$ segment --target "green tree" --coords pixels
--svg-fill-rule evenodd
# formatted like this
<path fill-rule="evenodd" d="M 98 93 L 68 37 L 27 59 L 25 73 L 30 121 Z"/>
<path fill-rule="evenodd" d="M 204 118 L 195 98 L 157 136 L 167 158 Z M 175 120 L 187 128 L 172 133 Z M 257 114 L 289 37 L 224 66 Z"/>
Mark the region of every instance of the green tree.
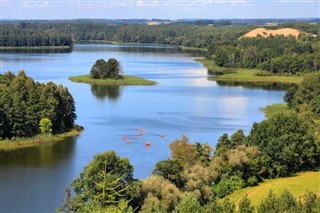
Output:
<path fill-rule="evenodd" d="M 81 211 L 87 206 L 99 206 L 103 209 L 116 204 L 123 200 L 134 202 L 136 198 L 137 194 L 141 194 L 136 192 L 137 188 L 134 189 L 136 180 L 133 179 L 133 168 L 130 164 L 128 158 L 121 158 L 113 151 L 109 151 L 101 154 L 95 155 L 93 160 L 86 166 L 78 178 L 74 179 L 71 185 L 74 190 L 74 197 L 72 197 L 72 210 Z"/>
<path fill-rule="evenodd" d="M 202 208 L 196 197 L 191 193 L 189 193 L 183 198 L 182 199 L 175 208 L 173 212 L 174 213 L 202 213 Z"/>
<path fill-rule="evenodd" d="M 44 134 L 50 134 L 52 131 L 52 124 L 50 120 L 51 119 L 46 118 L 42 118 L 39 123 L 39 128 L 41 133 Z"/>
<path fill-rule="evenodd" d="M 247 195 L 246 195 L 240 200 L 239 207 L 239 211 L 237 212 L 242 213 L 252 213 L 254 212 L 254 208 L 255 207 L 251 206 L 251 204 L 250 200 L 249 200 Z"/>
<path fill-rule="evenodd" d="M 107 62 L 103 59 L 100 59 L 96 61 L 92 68 L 90 72 L 91 77 L 95 79 L 104 79 L 108 78 L 115 79 L 121 78 L 121 69 L 120 64 L 116 59 L 112 58 L 110 58 Z"/>
<path fill-rule="evenodd" d="M 159 161 L 156 165 L 152 173 L 153 175 L 157 175 L 161 176 L 175 184 L 178 188 L 182 188 L 184 184 L 183 178 L 182 177 L 183 167 L 178 159 L 170 159 L 168 160 Z"/>
<path fill-rule="evenodd" d="M 121 74 L 121 69 L 120 64 L 116 59 L 112 58 L 111 58 L 107 61 L 108 69 L 107 71 L 108 75 L 107 73 L 108 78 L 117 79 L 121 77 L 120 72 Z"/>
<path fill-rule="evenodd" d="M 191 144 L 186 136 L 184 136 L 180 139 L 178 139 L 171 143 L 170 145 L 171 153 L 171 157 L 174 159 L 178 159 L 181 163 L 183 166 L 187 166 L 194 165 L 199 159 L 199 154 L 197 151 L 196 147 Z"/>
<path fill-rule="evenodd" d="M 310 168 L 313 168 L 319 164 L 320 152 L 320 144 L 319 140 L 315 138 L 314 134 L 310 130 L 310 126 L 303 121 L 295 114 L 286 115 L 280 114 L 258 124 L 254 124 L 249 135 L 248 134 L 247 141 L 248 145 L 253 146 L 257 146 L 260 152 L 260 156 L 257 159 L 257 164 L 256 168 L 259 168 L 258 174 L 266 178 L 281 176 L 286 176 L 298 171 Z"/>
<path fill-rule="evenodd" d="M 91 70 L 90 74 L 92 78 L 97 79 L 104 79 L 108 77 L 107 70 L 108 72 L 108 66 L 107 62 L 103 59 L 100 59 L 96 61 Z"/>
<path fill-rule="evenodd" d="M 264 198 L 258 208 L 258 212 L 265 213 L 277 213 L 279 212 L 278 207 L 279 204 L 277 199 L 274 193 L 270 190 L 266 198 Z"/>

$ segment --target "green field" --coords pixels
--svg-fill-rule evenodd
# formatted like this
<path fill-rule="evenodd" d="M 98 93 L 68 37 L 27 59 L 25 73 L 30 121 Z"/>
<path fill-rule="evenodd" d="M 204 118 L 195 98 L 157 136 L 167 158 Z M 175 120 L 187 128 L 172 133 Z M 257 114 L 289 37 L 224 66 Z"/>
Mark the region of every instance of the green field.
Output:
<path fill-rule="evenodd" d="M 85 83 L 103 85 L 154 85 L 157 83 L 154 81 L 152 81 L 144 79 L 139 77 L 126 75 L 123 78 L 119 79 L 93 79 L 89 76 L 91 75 L 83 75 L 79 76 L 74 76 L 69 78 L 69 80 L 74 82 L 81 83 Z"/>
<path fill-rule="evenodd" d="M 311 171 L 299 173 L 295 176 L 286 178 L 281 178 L 269 180 L 266 181 L 257 186 L 244 188 L 236 191 L 228 196 L 236 205 L 238 207 L 240 201 L 246 193 L 250 200 L 252 205 L 256 206 L 260 204 L 261 200 L 265 198 L 271 189 L 278 197 L 282 193 L 284 189 L 288 190 L 295 198 L 299 198 L 301 196 L 307 191 L 311 191 L 315 193 L 320 196 L 320 171 Z"/>
<path fill-rule="evenodd" d="M 241 82 L 272 83 L 298 84 L 302 81 L 303 76 L 283 76 L 279 75 L 263 76 L 257 76 L 256 74 L 260 72 L 264 72 L 264 71 L 257 69 L 243 69 L 239 68 L 235 69 L 219 67 L 211 60 L 205 59 L 199 59 L 196 61 L 198 61 L 204 64 L 204 65 L 208 70 L 210 75 L 211 74 L 217 74 L 216 76 L 210 77 L 209 76 L 208 80 L 220 81 Z"/>
<path fill-rule="evenodd" d="M 281 103 L 277 104 L 269 105 L 260 109 L 264 112 L 264 113 L 267 118 L 270 118 L 277 114 L 283 113 L 283 114 L 287 115 L 291 113 L 292 111 L 293 110 L 289 109 L 287 104 L 285 103 Z"/>

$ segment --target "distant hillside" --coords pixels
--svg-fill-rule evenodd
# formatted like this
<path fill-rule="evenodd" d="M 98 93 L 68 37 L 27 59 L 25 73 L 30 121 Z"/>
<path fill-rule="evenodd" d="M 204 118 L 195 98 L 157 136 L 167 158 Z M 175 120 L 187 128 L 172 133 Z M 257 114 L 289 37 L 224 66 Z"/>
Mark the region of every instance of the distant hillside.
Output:
<path fill-rule="evenodd" d="M 229 196 L 230 199 L 235 202 L 236 206 L 238 206 L 240 201 L 246 193 L 252 204 L 252 205 L 256 206 L 260 204 L 261 200 L 266 197 L 271 189 L 278 197 L 282 193 L 284 189 L 287 189 L 295 198 L 299 198 L 301 196 L 307 191 L 311 191 L 315 193 L 320 196 L 320 171 L 316 172 L 306 172 L 300 173 L 296 176 L 287 178 L 280 178 L 266 181 L 257 186 L 253 187 L 249 187 L 242 189 L 236 191 Z"/>
<path fill-rule="evenodd" d="M 256 36 L 268 37 L 272 35 L 275 36 L 277 35 L 290 36 L 290 35 L 295 37 L 296 39 L 300 34 L 304 34 L 305 33 L 301 31 L 296 29 L 290 28 L 285 28 L 274 30 L 272 30 L 264 28 L 258 28 L 249 32 L 242 36 L 243 37 L 258 37 Z"/>

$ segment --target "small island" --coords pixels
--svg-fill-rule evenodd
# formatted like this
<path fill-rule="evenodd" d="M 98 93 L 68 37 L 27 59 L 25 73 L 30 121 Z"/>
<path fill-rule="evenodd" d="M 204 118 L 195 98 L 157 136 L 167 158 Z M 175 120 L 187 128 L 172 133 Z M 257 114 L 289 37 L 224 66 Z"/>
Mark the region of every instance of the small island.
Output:
<path fill-rule="evenodd" d="M 90 74 L 70 77 L 69 80 L 75 82 L 80 83 L 84 83 L 104 85 L 155 85 L 156 83 L 155 81 L 147 80 L 143 78 L 135 76 L 127 75 L 121 75 L 122 72 L 120 64 L 116 59 L 112 58 L 111 58 L 106 62 L 104 59 L 100 59 L 96 61 L 96 62 L 93 66 L 90 72 Z"/>

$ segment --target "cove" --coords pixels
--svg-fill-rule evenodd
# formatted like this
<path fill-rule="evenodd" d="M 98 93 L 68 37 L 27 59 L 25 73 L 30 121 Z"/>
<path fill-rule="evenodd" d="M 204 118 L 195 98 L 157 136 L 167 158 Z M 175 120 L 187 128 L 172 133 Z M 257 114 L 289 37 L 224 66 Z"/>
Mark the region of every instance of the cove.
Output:
<path fill-rule="evenodd" d="M 79 136 L 70 138 L 63 142 L 50 143 L 35 147 L 9 152 L 2 152 L 0 158 L 1 185 L 1 212 L 54 212 L 56 207 L 61 206 L 61 200 L 64 196 L 64 190 L 92 159 L 95 154 L 114 149 L 122 157 L 127 157 L 135 169 L 134 174 L 136 178 L 145 178 L 151 175 L 152 170 L 156 162 L 169 158 L 169 143 L 185 134 L 193 142 L 208 142 L 212 147 L 223 133 L 231 134 L 241 128 L 247 134 L 254 122 L 258 122 L 264 119 L 264 114 L 258 109 L 266 105 L 282 102 L 283 91 L 257 88 L 238 85 L 220 85 L 216 82 L 207 80 L 207 70 L 199 63 L 193 60 L 198 54 L 191 51 L 186 52 L 173 47 L 150 45 L 75 44 L 73 52 L 0 52 L 1 74 L 11 69 L 15 74 L 21 69 L 37 81 L 44 82 L 53 81 L 68 87 L 75 100 L 78 117 L 76 123 L 84 127 L 84 132 Z M 101 58 L 115 58 L 121 62 L 125 74 L 139 76 L 159 83 L 153 86 L 111 86 L 80 84 L 69 81 L 67 77 L 87 74 L 96 60 Z M 145 129 L 142 136 L 136 136 L 140 127 Z M 123 136 L 127 136 L 131 141 L 130 145 L 123 140 Z M 146 149 L 145 142 L 150 141 L 150 147 Z M 165 137 L 160 136 L 165 133 Z"/>

